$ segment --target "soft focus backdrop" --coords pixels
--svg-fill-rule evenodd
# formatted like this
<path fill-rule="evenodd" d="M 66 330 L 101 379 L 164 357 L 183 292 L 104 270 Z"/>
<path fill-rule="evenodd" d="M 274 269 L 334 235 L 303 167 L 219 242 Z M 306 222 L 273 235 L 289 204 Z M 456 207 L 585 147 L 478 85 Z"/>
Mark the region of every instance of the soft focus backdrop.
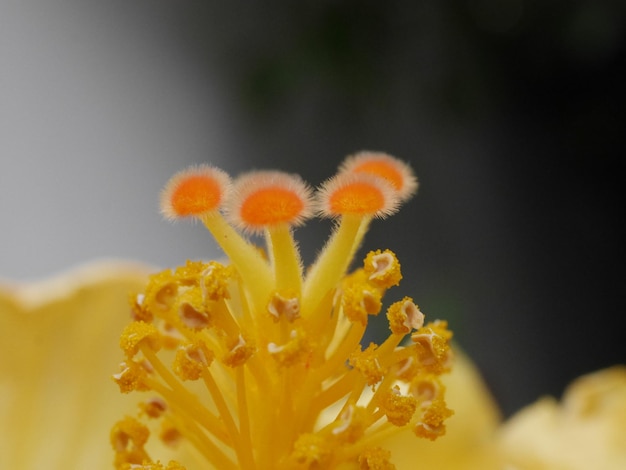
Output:
<path fill-rule="evenodd" d="M 507 414 L 545 393 L 559 395 L 564 385 L 580 373 L 626 360 L 621 321 L 625 300 L 623 204 L 625 137 L 626 4 L 619 0 L 540 1 L 510 0 L 283 1 L 243 2 L 144 0 L 0 0 L 0 278 L 15 280 L 37 279 L 98 257 L 133 258 L 162 267 L 220 254 L 201 226 L 164 224 L 157 211 L 158 192 L 171 173 L 193 162 L 213 162 L 234 174 L 247 168 L 279 168 L 298 173 L 314 185 L 331 175 L 344 155 L 360 149 L 385 150 L 411 162 L 421 181 L 420 193 L 396 217 L 375 224 L 364 246 L 394 249 L 402 261 L 406 280 L 392 292 L 389 301 L 410 293 L 430 318 L 448 318 L 460 342 L 478 363 Z M 327 236 L 330 224 L 313 221 L 298 233 L 309 261 Z"/>

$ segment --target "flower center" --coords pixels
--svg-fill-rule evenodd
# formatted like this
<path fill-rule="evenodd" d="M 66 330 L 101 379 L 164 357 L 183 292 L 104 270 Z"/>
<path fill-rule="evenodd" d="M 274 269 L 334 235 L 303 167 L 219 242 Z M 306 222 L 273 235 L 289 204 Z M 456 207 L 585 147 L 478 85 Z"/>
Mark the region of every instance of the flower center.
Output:
<path fill-rule="evenodd" d="M 328 199 L 361 201 L 366 207 L 355 211 L 351 202 L 339 211 L 322 213 L 339 219 L 338 227 L 316 261 L 304 274 L 290 226 L 300 223 L 300 212 L 308 216 L 310 201 L 305 189 L 294 191 L 289 178 L 274 174 L 272 178 L 287 178 L 281 189 L 261 185 L 247 194 L 236 180 L 233 200 L 226 202 L 234 224 L 267 224 L 268 257 L 264 255 L 227 222 L 217 210 L 193 214 L 205 223 L 229 257 L 229 263 L 188 261 L 184 266 L 151 275 L 144 292 L 132 301 L 133 320 L 121 335 L 120 346 L 126 356 L 114 378 L 122 392 L 151 392 L 135 416 L 128 416 L 116 423 L 110 434 L 117 468 L 183 469 L 181 462 L 160 463 L 150 445 L 155 432 L 166 445 L 192 448 L 204 464 L 220 469 L 289 469 L 334 468 L 357 462 L 361 468 L 392 468 L 393 456 L 378 444 L 384 439 L 406 429 L 431 440 L 445 433 L 445 419 L 452 413 L 446 406 L 439 376 L 450 369 L 449 332 L 444 321 L 424 324 L 424 316 L 409 296 L 387 308 L 391 334 L 380 344 L 361 345 L 369 316 L 380 314 L 386 291 L 400 282 L 400 263 L 390 250 L 370 252 L 364 260 L 363 267 L 347 274 L 347 269 L 371 219 L 394 194 L 382 194 L 382 203 L 369 195 L 380 186 L 391 192 L 389 184 L 375 175 L 350 175 L 348 183 L 319 190 L 317 206 L 328 205 Z M 193 187 L 196 176 L 191 172 L 176 181 L 179 188 Z M 169 191 L 171 200 L 177 198 L 177 191 Z M 176 207 L 172 200 L 161 203 Z"/>

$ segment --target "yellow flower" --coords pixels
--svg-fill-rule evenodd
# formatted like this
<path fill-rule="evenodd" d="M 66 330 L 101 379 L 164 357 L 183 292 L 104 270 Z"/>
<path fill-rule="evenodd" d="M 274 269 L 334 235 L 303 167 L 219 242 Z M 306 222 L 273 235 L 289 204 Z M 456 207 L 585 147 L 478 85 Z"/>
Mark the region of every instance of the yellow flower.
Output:
<path fill-rule="evenodd" d="M 129 264 L 95 265 L 30 286 L 0 286 L 0 467 L 20 470 L 84 468 L 161 469 L 177 470 L 203 468 L 482 469 L 626 469 L 626 367 L 616 367 L 581 378 L 567 390 L 562 404 L 544 398 L 501 425 L 499 412 L 471 362 L 457 349 L 451 373 L 450 334 L 444 321 L 425 321 L 424 315 L 409 296 L 386 307 L 391 335 L 379 345 L 360 345 L 369 317 L 382 311 L 385 292 L 401 281 L 400 262 L 389 249 L 371 251 L 353 272 L 347 270 L 372 218 L 391 214 L 414 193 L 417 183 L 407 166 L 388 156 L 369 152 L 349 158 L 336 177 L 323 184 L 316 196 L 299 177 L 277 172 L 250 173 L 231 183 L 227 174 L 204 165 L 175 175 L 162 194 L 162 210 L 170 218 L 189 216 L 202 220 L 226 253 L 230 263 L 197 261 L 147 276 L 145 268 Z M 317 213 L 337 219 L 337 228 L 312 267 L 303 270 L 291 229 Z M 118 342 L 125 356 L 113 378 L 120 390 L 140 396 L 139 404 L 118 392 L 107 374 L 119 353 Z M 242 237 L 241 231 L 266 235 L 268 255 Z"/>

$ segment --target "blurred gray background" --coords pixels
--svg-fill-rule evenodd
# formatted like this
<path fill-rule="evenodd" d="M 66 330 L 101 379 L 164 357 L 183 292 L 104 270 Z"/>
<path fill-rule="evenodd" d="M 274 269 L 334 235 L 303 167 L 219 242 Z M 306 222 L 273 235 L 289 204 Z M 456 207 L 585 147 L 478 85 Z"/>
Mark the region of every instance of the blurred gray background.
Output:
<path fill-rule="evenodd" d="M 409 161 L 421 179 L 419 194 L 396 217 L 374 224 L 364 248 L 393 248 L 403 263 L 404 282 L 389 293 L 389 301 L 411 294 L 429 318 L 448 318 L 461 343 L 477 362 L 507 414 L 545 393 L 557 394 L 578 374 L 626 360 L 621 318 L 624 308 L 623 156 L 625 152 L 626 4 L 620 0 L 539 1 L 511 0 L 282 1 L 242 2 L 139 0 L 0 0 L 0 279 L 35 280 L 95 258 L 132 258 L 162 267 L 220 254 L 201 226 L 163 223 L 157 211 L 158 192 L 171 173 L 193 162 L 212 162 L 234 174 L 248 168 L 278 168 L 299 173 L 315 186 L 331 175 L 344 155 L 362 149 L 384 150 Z M 313 221 L 298 232 L 306 260 L 311 260 L 327 236 L 330 223 Z"/>

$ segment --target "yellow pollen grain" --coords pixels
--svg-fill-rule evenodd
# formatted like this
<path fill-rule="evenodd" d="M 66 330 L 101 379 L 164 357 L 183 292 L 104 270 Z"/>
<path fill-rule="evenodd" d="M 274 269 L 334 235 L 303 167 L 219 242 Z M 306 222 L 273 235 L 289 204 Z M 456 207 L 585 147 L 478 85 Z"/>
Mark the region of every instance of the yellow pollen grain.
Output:
<path fill-rule="evenodd" d="M 384 208 L 385 204 L 385 196 L 380 189 L 373 185 L 366 182 L 358 181 L 339 188 L 329 195 L 328 205 L 332 214 L 338 214 L 371 215 Z"/>
<path fill-rule="evenodd" d="M 356 173 L 366 173 L 381 177 L 388 181 L 397 190 L 401 190 L 404 184 L 404 179 L 402 174 L 392 162 L 380 160 L 369 160 L 361 163 L 355 167 L 352 171 Z"/>
<path fill-rule="evenodd" d="M 275 187 L 261 189 L 249 195 L 243 202 L 240 209 L 240 217 L 242 221 L 251 226 L 262 226 L 273 225 L 283 223 L 290 223 L 296 220 L 301 214 L 304 208 L 304 203 L 300 196 L 293 191 L 283 188 Z"/>
<path fill-rule="evenodd" d="M 174 213 L 180 217 L 199 215 L 216 209 L 220 204 L 222 197 L 222 188 L 220 184 L 217 180 L 206 175 L 190 175 L 179 182 L 173 190 L 170 196 L 169 202 Z"/>

